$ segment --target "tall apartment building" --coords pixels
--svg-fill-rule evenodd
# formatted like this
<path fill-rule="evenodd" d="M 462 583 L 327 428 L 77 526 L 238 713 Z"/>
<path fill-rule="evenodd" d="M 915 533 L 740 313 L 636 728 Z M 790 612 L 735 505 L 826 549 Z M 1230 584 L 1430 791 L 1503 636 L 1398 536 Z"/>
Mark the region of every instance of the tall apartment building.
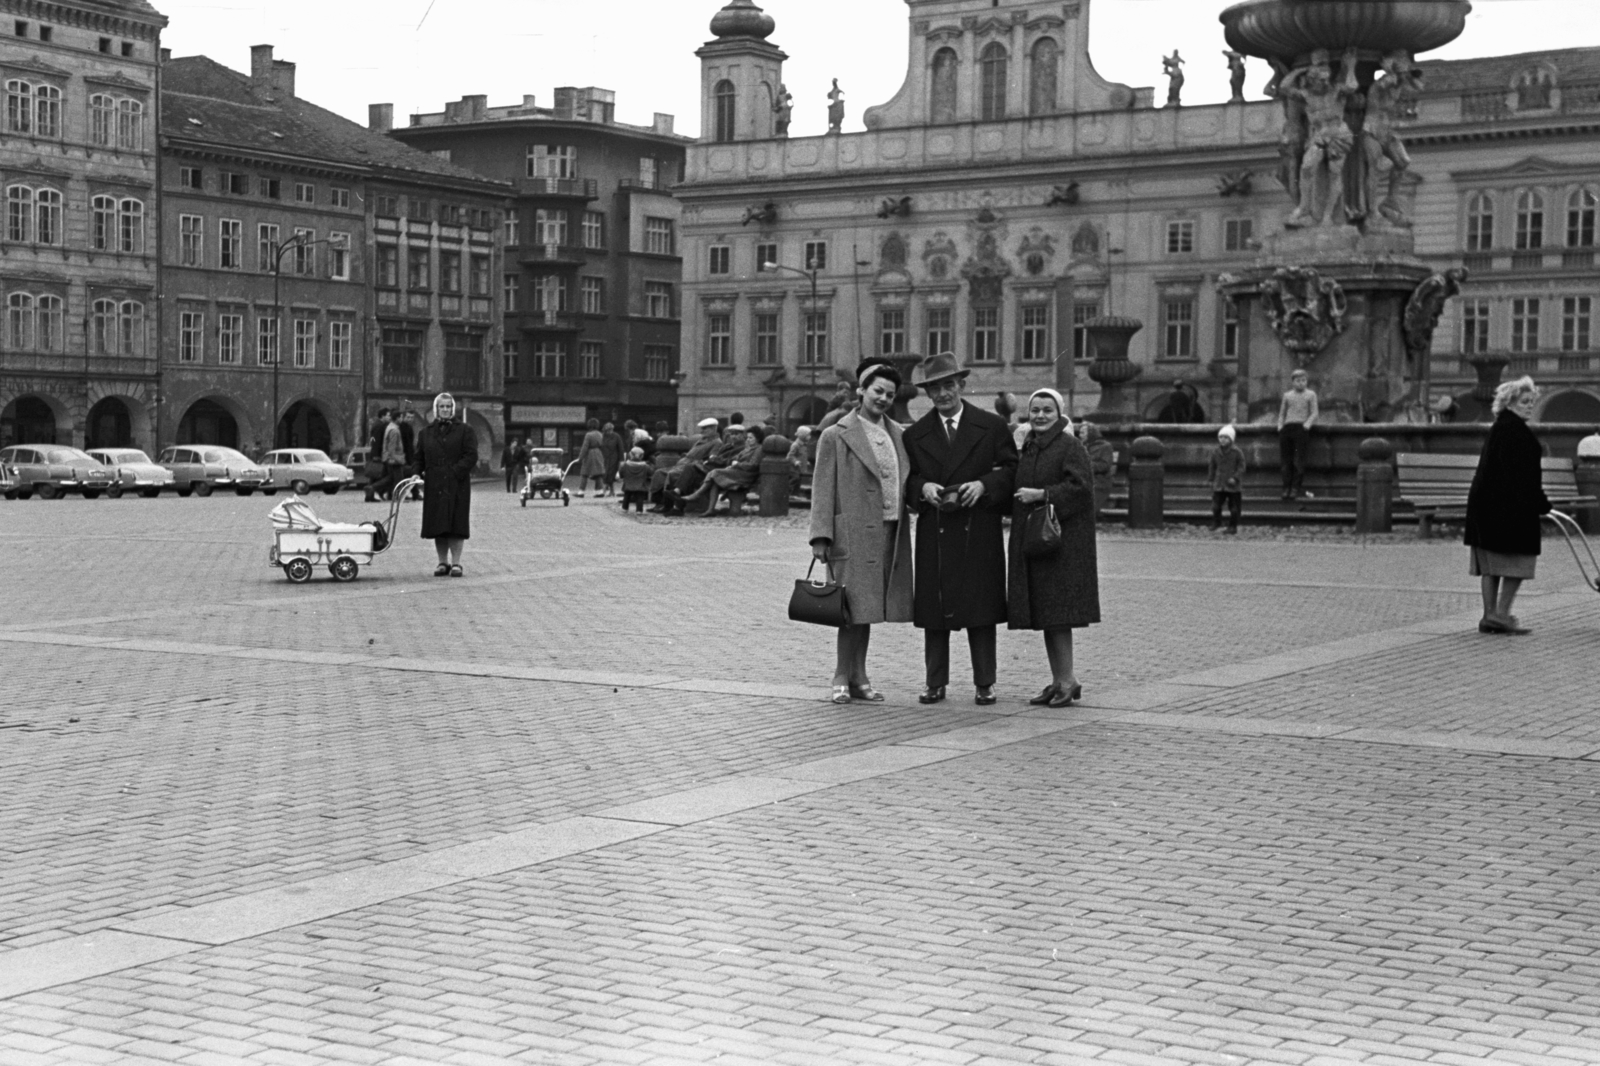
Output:
<path fill-rule="evenodd" d="M 411 115 L 409 126 L 389 131 L 395 139 L 514 187 L 505 226 L 506 264 L 499 281 L 504 301 L 506 422 L 510 432 L 546 446 L 575 447 L 587 419 L 675 423 L 682 265 L 678 246 L 679 208 L 670 191 L 682 175 L 686 138 L 672 134 L 673 116 L 658 114 L 650 127 L 616 122 L 614 93 L 596 88 L 557 88 L 553 107 L 537 107 L 531 95 L 515 106 L 489 107 L 484 96 L 466 96 L 437 113 Z M 383 112 L 377 112 L 374 129 L 387 129 Z"/>
<path fill-rule="evenodd" d="M 396 142 L 295 96 L 295 64 L 274 59 L 272 45 L 253 47 L 248 75 L 202 56 L 169 60 L 163 65 L 162 178 L 164 441 L 223 443 L 254 452 L 276 445 L 342 450 L 361 442 L 377 407 L 409 404 L 426 414 L 435 392 L 456 393 L 487 452 L 503 442 L 500 364 L 501 322 L 498 305 L 499 235 L 508 187 Z"/>
<path fill-rule="evenodd" d="M 23 441 L 83 446 L 154 445 L 158 434 L 158 365 L 156 352 L 158 237 L 155 227 L 159 37 L 167 19 L 142 0 L 0 0 L 0 75 L 5 94 L 0 170 L 5 206 L 4 230 L 0 232 L 0 298 L 6 314 L 0 336 L 0 446 Z"/>

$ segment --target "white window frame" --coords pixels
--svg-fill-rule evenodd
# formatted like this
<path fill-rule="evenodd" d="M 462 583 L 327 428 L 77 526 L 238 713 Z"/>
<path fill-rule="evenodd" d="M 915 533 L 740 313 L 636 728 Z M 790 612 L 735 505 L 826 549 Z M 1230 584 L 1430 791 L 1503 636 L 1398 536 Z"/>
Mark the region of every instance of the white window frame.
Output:
<path fill-rule="evenodd" d="M 260 315 L 257 319 L 257 336 L 256 340 L 257 366 L 273 366 L 281 357 L 281 335 L 280 322 L 276 315 Z"/>
<path fill-rule="evenodd" d="M 646 216 L 644 223 L 645 250 L 646 254 L 675 255 L 675 225 L 673 219 L 655 216 Z"/>
<path fill-rule="evenodd" d="M 350 234 L 343 232 L 330 232 L 328 236 L 329 262 L 329 279 L 347 281 L 351 278 Z"/>
<path fill-rule="evenodd" d="M 242 361 L 244 315 L 229 312 L 218 314 L 218 363 L 224 365 L 239 365 Z"/>
<path fill-rule="evenodd" d="M 1166 223 L 1166 255 L 1192 254 L 1195 250 L 1195 237 L 1196 227 L 1193 219 L 1173 219 Z"/>
<path fill-rule="evenodd" d="M 179 214 L 179 265 L 193 267 L 203 267 L 204 217 L 199 215 Z"/>
<path fill-rule="evenodd" d="M 342 319 L 334 319 L 329 321 L 329 369 L 342 371 L 350 369 L 353 349 L 353 322 Z"/>
<path fill-rule="evenodd" d="M 706 366 L 725 368 L 732 366 L 732 314 L 724 312 L 708 314 L 706 320 L 706 335 L 707 339 Z"/>
<path fill-rule="evenodd" d="M 179 327 L 179 361 L 183 363 L 203 363 L 204 347 L 204 324 L 205 316 L 203 312 L 189 311 L 181 311 Z"/>
<path fill-rule="evenodd" d="M 219 266 L 224 269 L 238 270 L 243 268 L 242 257 L 242 219 L 219 219 Z"/>
<path fill-rule="evenodd" d="M 316 361 L 317 335 L 317 319 L 295 318 L 293 322 L 293 365 L 295 369 L 314 369 Z"/>

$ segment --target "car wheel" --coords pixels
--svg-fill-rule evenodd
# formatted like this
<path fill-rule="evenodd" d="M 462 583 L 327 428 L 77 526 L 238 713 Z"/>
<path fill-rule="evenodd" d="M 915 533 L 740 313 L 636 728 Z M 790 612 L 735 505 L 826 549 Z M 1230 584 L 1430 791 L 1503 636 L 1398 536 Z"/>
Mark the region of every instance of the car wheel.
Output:
<path fill-rule="evenodd" d="M 274 496 L 276 493 L 276 488 L 263 488 L 261 491 L 264 496 Z"/>
<path fill-rule="evenodd" d="M 39 484 L 36 490 L 41 499 L 49 500 L 59 498 L 62 494 L 57 486 L 49 484 Z"/>
<path fill-rule="evenodd" d="M 293 583 L 304 583 L 310 580 L 313 570 L 311 562 L 304 558 L 294 558 L 284 565 L 284 570 L 287 578 Z"/>
<path fill-rule="evenodd" d="M 96 499 L 101 495 L 101 490 L 84 490 L 82 493 L 83 498 L 91 500 Z"/>
<path fill-rule="evenodd" d="M 310 486 L 304 479 L 297 479 L 291 483 L 291 488 L 294 493 L 301 495 L 309 494 Z"/>
<path fill-rule="evenodd" d="M 211 495 L 213 491 L 213 486 L 205 482 L 196 482 L 193 487 L 195 493 L 202 497 L 207 497 Z"/>
<path fill-rule="evenodd" d="M 341 582 L 353 581 L 359 573 L 359 567 L 356 560 L 348 556 L 340 556 L 334 560 L 329 569 L 335 579 Z"/>
<path fill-rule="evenodd" d="M 106 496 L 111 499 L 119 499 L 122 495 L 124 490 L 119 486 L 110 486 L 105 491 Z"/>
<path fill-rule="evenodd" d="M 14 500 L 18 497 L 15 491 L 8 490 L 3 493 L 5 500 Z"/>
<path fill-rule="evenodd" d="M 180 488 L 175 490 L 177 495 L 180 497 L 187 498 L 192 495 L 192 488 Z"/>
<path fill-rule="evenodd" d="M 248 497 L 253 494 L 253 489 L 246 487 L 237 487 L 235 490 L 236 495 L 242 497 Z"/>
<path fill-rule="evenodd" d="M 154 498 L 158 497 L 160 492 L 159 488 L 148 488 L 140 491 L 140 495 L 144 498 Z"/>
<path fill-rule="evenodd" d="M 322 488 L 325 494 L 330 496 L 335 495 L 340 491 L 341 485 L 336 483 L 335 484 L 325 485 Z"/>

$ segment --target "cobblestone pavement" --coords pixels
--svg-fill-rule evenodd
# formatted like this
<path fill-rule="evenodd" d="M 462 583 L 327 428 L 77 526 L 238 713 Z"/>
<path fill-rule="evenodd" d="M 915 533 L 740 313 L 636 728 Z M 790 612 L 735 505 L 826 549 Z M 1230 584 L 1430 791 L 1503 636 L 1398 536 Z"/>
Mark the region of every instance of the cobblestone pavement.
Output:
<path fill-rule="evenodd" d="M 831 635 L 783 620 L 788 590 L 807 556 L 799 522 L 639 521 L 594 500 L 524 508 L 481 486 L 465 580 L 433 580 L 431 547 L 408 534 L 350 585 L 292 586 L 266 564 L 268 502 L 255 498 L 0 503 L 8 611 L 0 621 L 0 1064 L 287 1063 L 1600 1063 L 1600 915 L 1592 841 L 1600 824 L 1600 704 L 1593 679 L 1600 610 L 1554 542 L 1519 611 L 1536 633 L 1519 641 L 1476 634 L 1477 597 L 1459 545 L 1387 539 L 1101 538 L 1103 624 L 1079 635 L 1083 706 L 1057 712 L 1027 707 L 1045 672 L 1036 634 L 1002 634 L 1001 704 L 919 706 L 920 638 L 910 627 L 878 627 L 870 659 L 884 705 L 827 704 Z M 371 518 L 380 509 L 343 496 L 314 502 L 326 518 Z"/>

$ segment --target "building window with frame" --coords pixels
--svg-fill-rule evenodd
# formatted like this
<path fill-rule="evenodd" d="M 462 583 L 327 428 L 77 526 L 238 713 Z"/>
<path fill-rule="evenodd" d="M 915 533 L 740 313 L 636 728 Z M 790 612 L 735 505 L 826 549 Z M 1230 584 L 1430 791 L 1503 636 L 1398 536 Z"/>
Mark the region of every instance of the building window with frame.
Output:
<path fill-rule="evenodd" d="M 605 216 L 603 212 L 595 211 L 584 211 L 582 217 L 581 222 L 583 246 L 587 249 L 598 250 L 603 250 L 605 246 L 604 231 Z"/>
<path fill-rule="evenodd" d="M 109 299 L 94 300 L 91 306 L 91 342 L 94 355 L 116 355 L 116 328 L 117 302 Z"/>
<path fill-rule="evenodd" d="M 311 204 L 315 203 L 315 187 L 312 183 L 295 182 L 295 198 L 297 203 Z"/>
<path fill-rule="evenodd" d="M 34 326 L 35 322 L 34 297 L 27 293 L 11 293 L 7 298 L 7 342 L 13 350 L 29 351 L 34 349 Z"/>
<path fill-rule="evenodd" d="M 517 247 L 520 242 L 520 224 L 519 209 L 513 207 L 506 210 L 503 220 L 503 237 L 505 245 L 509 247 Z"/>
<path fill-rule="evenodd" d="M 667 345 L 644 345 L 643 350 L 643 366 L 645 381 L 664 382 L 670 380 L 674 348 Z"/>
<path fill-rule="evenodd" d="M 1089 351 L 1087 326 L 1090 321 L 1100 315 L 1100 305 L 1098 301 L 1079 301 L 1074 304 L 1073 313 L 1073 345 L 1074 359 L 1081 361 L 1092 357 Z"/>
<path fill-rule="evenodd" d="M 184 188 L 199 190 L 204 190 L 203 168 L 182 165 L 179 169 L 179 185 Z"/>
<path fill-rule="evenodd" d="M 1240 351 L 1240 326 L 1239 305 L 1233 300 L 1223 297 L 1221 301 L 1222 343 L 1222 357 L 1226 359 L 1238 358 Z"/>
<path fill-rule="evenodd" d="M 37 85 L 35 89 L 35 124 L 34 133 L 36 137 L 53 139 L 61 136 L 61 107 L 62 93 L 59 88 L 49 85 Z"/>
<path fill-rule="evenodd" d="M 118 353 L 127 356 L 143 356 L 145 349 L 145 307 L 141 302 L 128 300 L 120 302 L 118 306 L 117 329 Z"/>
<path fill-rule="evenodd" d="M 398 219 L 400 215 L 400 201 L 398 197 L 391 195 L 377 195 L 372 198 L 375 216 Z"/>
<path fill-rule="evenodd" d="M 804 247 L 804 269 L 809 270 L 823 271 L 827 269 L 828 247 L 826 240 L 814 240 L 805 242 Z"/>
<path fill-rule="evenodd" d="M 116 122 L 116 104 L 114 98 L 106 94 L 92 94 L 89 101 L 90 129 L 90 144 L 101 147 L 111 147 L 114 141 Z"/>
<path fill-rule="evenodd" d="M 779 262 L 778 245 L 774 242 L 762 242 L 755 245 L 755 259 L 758 271 L 764 270 L 771 265 L 775 265 Z"/>
<path fill-rule="evenodd" d="M 258 271 L 266 273 L 273 273 L 277 267 L 279 242 L 279 228 L 277 224 L 264 224 L 258 224 Z"/>
<path fill-rule="evenodd" d="M 349 209 L 351 205 L 351 198 L 350 189 L 343 187 L 331 187 L 329 193 L 330 205 L 336 208 Z"/>
<path fill-rule="evenodd" d="M 533 311 L 548 314 L 568 311 L 568 287 L 567 278 L 560 276 L 548 275 L 539 279 L 533 286 Z"/>
<path fill-rule="evenodd" d="M 219 176 L 219 191 L 226 194 L 242 196 L 248 193 L 248 176 L 241 173 L 222 171 Z"/>
<path fill-rule="evenodd" d="M 1049 341 L 1049 304 L 1028 304 L 1021 307 L 1021 328 L 1019 362 L 1036 364 L 1050 362 Z"/>
<path fill-rule="evenodd" d="M 525 177 L 561 180 L 577 178 L 577 149 L 573 146 L 559 146 L 535 144 L 527 146 L 525 169 Z"/>
<path fill-rule="evenodd" d="M 299 276 L 313 276 L 316 271 L 316 236 L 314 230 L 296 228 L 294 232 L 296 240 L 293 256 L 293 272 Z"/>
<path fill-rule="evenodd" d="M 399 264 L 400 258 L 398 245 L 380 243 L 376 248 L 376 285 L 380 287 L 399 288 Z"/>
<path fill-rule="evenodd" d="M 459 294 L 462 290 L 462 260 L 461 253 L 453 251 L 441 251 L 439 258 L 440 262 L 440 291 L 452 294 Z"/>
<path fill-rule="evenodd" d="M 1482 191 L 1470 194 L 1467 200 L 1466 215 L 1466 243 L 1465 250 L 1469 252 L 1486 252 L 1492 249 L 1494 242 L 1494 203 L 1491 194 Z"/>
<path fill-rule="evenodd" d="M 780 348 L 779 343 L 780 315 L 775 312 L 756 312 L 753 317 L 752 326 L 753 340 L 752 365 L 766 367 L 780 365 Z"/>
<path fill-rule="evenodd" d="M 713 140 L 717 143 L 730 143 L 736 139 L 736 90 L 732 81 L 725 79 L 717 83 L 713 91 Z"/>
<path fill-rule="evenodd" d="M 825 310 L 804 312 L 802 327 L 802 347 L 800 355 L 800 365 L 808 367 L 831 365 L 831 355 L 829 345 L 829 312 Z"/>
<path fill-rule="evenodd" d="M 118 250 L 124 253 L 143 254 L 145 250 L 145 223 L 144 204 L 139 199 L 125 198 L 118 202 L 117 220 L 118 224 Z"/>
<path fill-rule="evenodd" d="M 604 277 L 584 276 L 580 281 L 581 309 L 584 314 L 595 315 L 605 314 L 604 301 Z"/>
<path fill-rule="evenodd" d="M 1517 203 L 1515 241 L 1515 251 L 1531 251 L 1543 248 L 1544 199 L 1542 194 L 1534 190 L 1524 190 L 1518 194 Z"/>
<path fill-rule="evenodd" d="M 1517 298 L 1512 300 L 1511 344 L 1509 349 L 1514 353 L 1533 353 L 1539 349 L 1541 303 L 1539 298 Z"/>
<path fill-rule="evenodd" d="M 258 316 L 257 347 L 258 365 L 269 366 L 278 362 L 279 352 L 280 320 L 275 316 Z"/>
<path fill-rule="evenodd" d="M 471 295 L 477 297 L 488 297 L 491 293 L 491 258 L 486 255 L 474 255 L 470 257 L 469 270 L 469 290 Z"/>
<path fill-rule="evenodd" d="M 293 366 L 297 369 L 314 369 L 317 337 L 317 322 L 313 319 L 296 318 L 293 322 Z"/>
<path fill-rule="evenodd" d="M 203 229 L 204 221 L 202 216 L 185 214 L 179 216 L 180 229 L 179 256 L 180 265 L 194 267 L 203 266 Z"/>
<path fill-rule="evenodd" d="M 905 354 L 907 344 L 906 313 L 904 309 L 887 308 L 879 310 L 879 352 L 883 355 Z"/>
<path fill-rule="evenodd" d="M 646 216 L 645 221 L 645 251 L 650 254 L 669 255 L 675 254 L 675 226 L 672 219 Z"/>
<path fill-rule="evenodd" d="M 94 196 L 91 200 L 91 247 L 96 250 L 113 250 L 115 239 L 117 211 L 117 204 L 115 198 L 107 196 Z"/>
<path fill-rule="evenodd" d="M 431 254 L 429 248 L 419 245 L 409 245 L 407 249 L 407 289 L 415 291 L 429 291 L 432 286 Z"/>
<path fill-rule="evenodd" d="M 673 295 L 671 282 L 646 281 L 644 285 L 646 301 L 646 313 L 649 318 L 667 319 L 673 317 Z"/>
<path fill-rule="evenodd" d="M 35 339 L 36 349 L 43 352 L 60 352 L 64 350 L 65 338 L 65 302 L 61 297 L 47 294 L 39 296 L 35 302 L 36 306 L 37 329 Z"/>
<path fill-rule="evenodd" d="M 470 392 L 480 391 L 482 387 L 483 335 L 478 333 L 459 331 L 445 333 L 445 385 L 447 389 Z"/>
<path fill-rule="evenodd" d="M 969 363 L 994 363 L 1000 360 L 1000 335 L 999 306 L 975 306 L 972 310 L 972 336 Z"/>
<path fill-rule="evenodd" d="M 277 178 L 272 178 L 261 176 L 257 178 L 257 194 L 263 197 L 276 200 L 281 198 L 281 180 Z"/>
<path fill-rule="evenodd" d="M 1193 220 L 1169 220 L 1166 227 L 1166 251 L 1168 255 L 1192 253 L 1195 248 L 1195 224 Z"/>
<path fill-rule="evenodd" d="M 6 237 L 8 241 L 18 243 L 30 243 L 33 239 L 33 225 L 35 214 L 34 190 L 28 186 L 14 185 L 6 189 Z"/>
<path fill-rule="evenodd" d="M 353 323 L 347 320 L 334 320 L 329 322 L 329 365 L 332 370 L 351 370 L 353 346 Z"/>
<path fill-rule="evenodd" d="M 503 375 L 507 381 L 516 381 L 521 379 L 523 375 L 523 369 L 521 364 L 520 345 L 517 340 L 502 340 Z"/>
<path fill-rule="evenodd" d="M 727 275 L 731 273 L 731 248 L 727 245 L 709 245 L 708 252 L 708 275 Z"/>
<path fill-rule="evenodd" d="M 330 232 L 328 236 L 328 246 L 330 265 L 329 277 L 334 280 L 349 280 L 351 260 L 350 251 L 350 237 L 349 233 Z"/>
<path fill-rule="evenodd" d="M 204 313 L 185 311 L 180 313 L 179 334 L 179 361 L 185 363 L 200 363 L 203 359 Z"/>
<path fill-rule="evenodd" d="M 1572 192 L 1568 200 L 1567 225 L 1567 247 L 1578 249 L 1592 249 L 1595 244 L 1596 216 L 1598 199 L 1594 189 L 1580 188 Z"/>
<path fill-rule="evenodd" d="M 407 217 L 410 221 L 421 222 L 430 222 L 432 218 L 431 201 L 417 197 L 407 199 L 406 208 Z"/>
<path fill-rule="evenodd" d="M 925 311 L 925 324 L 926 350 L 928 355 L 953 353 L 953 338 L 952 309 L 948 307 L 928 307 Z"/>
<path fill-rule="evenodd" d="M 420 329 L 397 327 L 385 327 L 381 333 L 380 368 L 381 385 L 385 387 L 420 387 L 422 379 L 422 354 L 424 334 Z"/>
<path fill-rule="evenodd" d="M 35 189 L 36 221 L 34 239 L 37 244 L 56 246 L 63 244 L 63 217 L 64 199 L 61 192 L 48 188 Z"/>
<path fill-rule="evenodd" d="M 1250 250 L 1253 239 L 1253 219 L 1227 219 L 1224 224 L 1224 250 L 1230 252 L 1242 252 Z"/>
<path fill-rule="evenodd" d="M 1490 323 L 1490 301 L 1486 299 L 1467 299 L 1462 301 L 1462 312 L 1461 354 L 1472 355 L 1486 353 L 1489 349 Z"/>
<path fill-rule="evenodd" d="M 1192 297 L 1170 297 L 1162 300 L 1163 342 L 1162 357 L 1168 359 L 1190 359 L 1195 355 L 1193 340 L 1195 303 Z"/>
<path fill-rule="evenodd" d="M 982 51 L 979 64 L 980 84 L 980 120 L 985 121 L 995 121 L 1006 118 L 1006 97 L 1008 85 L 1008 53 L 1004 46 L 997 42 L 990 42 Z"/>
<path fill-rule="evenodd" d="M 558 341 L 541 341 L 536 343 L 532 360 L 534 378 L 558 379 L 567 377 L 567 353 L 564 344 Z"/>
<path fill-rule="evenodd" d="M 732 342 L 731 315 L 718 313 L 707 315 L 707 341 L 706 362 L 709 367 L 728 367 L 732 366 Z"/>
<path fill-rule="evenodd" d="M 32 134 L 34 126 L 34 88 L 32 83 L 18 79 L 6 81 L 6 130 L 11 133 Z"/>
<path fill-rule="evenodd" d="M 242 269 L 242 220 L 222 219 L 219 222 L 219 266 L 225 269 Z"/>
<path fill-rule="evenodd" d="M 1590 350 L 1591 344 L 1592 298 L 1588 296 L 1563 298 L 1562 339 L 1562 352 L 1586 352 Z"/>
<path fill-rule="evenodd" d="M 224 313 L 218 315 L 218 363 L 226 365 L 236 365 L 241 362 L 243 346 L 243 316 L 235 313 Z"/>
<path fill-rule="evenodd" d="M 568 241 L 568 213 L 564 210 L 537 209 L 535 224 L 537 236 L 537 243 L 544 245 L 566 245 Z"/>
<path fill-rule="evenodd" d="M 117 120 L 117 149 L 128 151 L 141 151 L 144 147 L 144 105 L 139 101 L 128 99 L 121 99 L 116 102 Z"/>
<path fill-rule="evenodd" d="M 581 341 L 579 345 L 579 377 L 584 379 L 598 380 L 603 378 L 603 343 L 595 341 Z"/>
<path fill-rule="evenodd" d="M 504 311 L 508 313 L 519 311 L 520 306 L 520 274 L 503 274 L 502 302 Z"/>

